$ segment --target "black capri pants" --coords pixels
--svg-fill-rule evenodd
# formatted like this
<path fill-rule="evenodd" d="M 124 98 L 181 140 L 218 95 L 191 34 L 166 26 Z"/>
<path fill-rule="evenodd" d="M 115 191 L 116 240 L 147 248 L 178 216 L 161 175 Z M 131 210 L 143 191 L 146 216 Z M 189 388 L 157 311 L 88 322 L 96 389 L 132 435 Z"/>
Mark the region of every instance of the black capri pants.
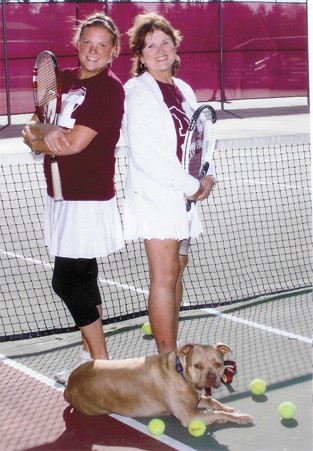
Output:
<path fill-rule="evenodd" d="M 55 257 L 55 262 L 52 281 L 52 287 L 56 294 L 61 298 L 68 308 L 75 322 L 78 327 L 83 327 L 93 323 L 100 317 L 97 306 L 101 304 L 101 297 L 98 285 L 98 266 L 96 258 L 90 259 L 81 258 L 77 259 L 61 257 Z"/>

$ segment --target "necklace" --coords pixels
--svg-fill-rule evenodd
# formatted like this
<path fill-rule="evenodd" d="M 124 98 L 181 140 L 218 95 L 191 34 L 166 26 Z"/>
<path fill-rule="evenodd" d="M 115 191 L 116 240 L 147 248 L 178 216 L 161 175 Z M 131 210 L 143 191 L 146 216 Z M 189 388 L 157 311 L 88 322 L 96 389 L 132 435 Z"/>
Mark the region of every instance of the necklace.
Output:
<path fill-rule="evenodd" d="M 178 91 L 178 89 L 175 84 L 171 85 L 172 84 L 165 84 L 165 85 L 174 98 L 178 105 L 181 105 L 182 101 L 182 97 L 180 93 L 180 91 Z M 177 95 L 177 91 L 179 92 L 180 100 Z M 171 89 L 170 85 L 171 86 L 175 87 L 173 88 L 175 89 Z"/>

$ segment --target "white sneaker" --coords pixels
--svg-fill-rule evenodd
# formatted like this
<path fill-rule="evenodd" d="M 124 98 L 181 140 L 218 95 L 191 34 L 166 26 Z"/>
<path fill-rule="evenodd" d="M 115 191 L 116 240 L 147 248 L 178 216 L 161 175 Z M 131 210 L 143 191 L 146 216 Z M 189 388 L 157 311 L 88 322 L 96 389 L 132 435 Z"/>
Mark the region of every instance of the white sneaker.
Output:
<path fill-rule="evenodd" d="M 92 360 L 90 354 L 83 350 L 79 352 L 79 353 L 73 362 L 69 369 L 61 371 L 54 376 L 55 380 L 62 384 L 65 384 L 68 380 L 69 376 L 74 369 L 75 369 L 82 364 L 88 361 Z"/>

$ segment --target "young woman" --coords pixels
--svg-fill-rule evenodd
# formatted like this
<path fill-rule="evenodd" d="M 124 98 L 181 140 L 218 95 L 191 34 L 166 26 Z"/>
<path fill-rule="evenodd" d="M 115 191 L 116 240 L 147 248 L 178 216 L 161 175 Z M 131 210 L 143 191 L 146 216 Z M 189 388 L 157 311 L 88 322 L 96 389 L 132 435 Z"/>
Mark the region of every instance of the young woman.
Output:
<path fill-rule="evenodd" d="M 176 347 L 180 306 L 182 301 L 182 274 L 187 264 L 187 255 L 191 237 L 197 237 L 201 231 L 201 227 L 196 206 L 187 214 L 186 209 L 186 198 L 199 201 L 208 197 L 216 181 L 212 173 L 199 181 L 187 173 L 181 166 L 182 147 L 190 118 L 197 105 L 196 97 L 189 85 L 174 76 L 180 61 L 176 53 L 181 40 L 181 34 L 162 16 L 153 13 L 137 15 L 133 27 L 128 31 L 133 58 L 132 77 L 124 86 L 126 95 L 124 116 L 122 130 L 128 147 L 129 159 L 126 181 L 124 225 L 126 239 L 144 239 L 150 274 L 150 287 L 148 307 L 149 318 L 159 353 L 171 351 Z"/>
<path fill-rule="evenodd" d="M 102 324 L 102 311 L 101 298 L 97 282 L 98 267 L 96 257 L 106 256 L 124 246 L 122 229 L 116 201 L 114 182 L 115 158 L 114 153 L 119 136 L 124 107 L 124 92 L 122 84 L 110 68 L 113 58 L 117 56 L 119 51 L 119 32 L 111 19 L 101 13 L 95 13 L 81 22 L 75 35 L 75 43 L 78 53 L 79 67 L 63 70 L 61 74 L 62 96 L 62 109 L 57 126 L 39 123 L 35 114 L 23 131 L 24 141 L 33 151 L 45 153 L 44 170 L 47 183 L 47 197 L 45 215 L 45 241 L 51 255 L 55 256 L 52 284 L 54 290 L 66 304 L 82 334 L 83 350 L 69 369 L 56 375 L 56 379 L 61 383 L 65 383 L 71 371 L 80 364 L 89 359 L 109 359 Z M 51 163 L 49 155 L 57 155 L 62 185 L 64 201 L 54 203 L 51 176 Z"/>

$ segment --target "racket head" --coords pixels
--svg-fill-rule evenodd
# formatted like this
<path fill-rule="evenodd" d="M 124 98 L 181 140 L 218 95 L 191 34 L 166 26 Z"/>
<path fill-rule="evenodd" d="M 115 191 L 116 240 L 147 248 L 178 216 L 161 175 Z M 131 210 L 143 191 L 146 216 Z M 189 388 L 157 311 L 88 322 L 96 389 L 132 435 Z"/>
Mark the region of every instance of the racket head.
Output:
<path fill-rule="evenodd" d="M 190 121 L 188 128 L 184 145 L 183 158 L 183 167 L 194 177 L 199 178 L 205 175 L 203 172 L 203 167 L 207 153 L 214 143 L 214 125 L 217 119 L 215 110 L 209 104 L 203 104 L 194 113 Z M 208 166 L 205 171 L 208 172 Z"/>
<path fill-rule="evenodd" d="M 35 61 L 33 72 L 32 83 L 33 93 L 36 112 L 40 121 L 55 124 L 57 123 L 57 117 L 61 110 L 61 100 L 62 98 L 58 64 L 55 55 L 49 51 L 45 50 L 39 53 Z"/>

